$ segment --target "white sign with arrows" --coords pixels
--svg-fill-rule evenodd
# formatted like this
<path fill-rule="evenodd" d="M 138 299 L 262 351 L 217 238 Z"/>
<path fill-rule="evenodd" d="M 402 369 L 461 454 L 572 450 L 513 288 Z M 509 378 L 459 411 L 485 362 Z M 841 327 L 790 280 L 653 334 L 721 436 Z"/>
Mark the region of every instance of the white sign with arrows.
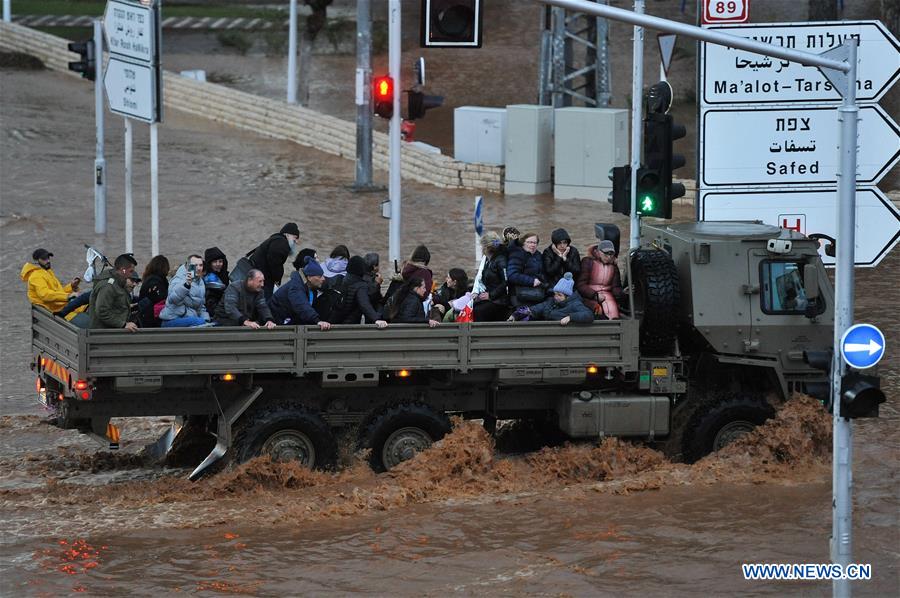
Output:
<path fill-rule="evenodd" d="M 114 57 L 110 57 L 104 79 L 104 85 L 108 98 L 110 110 L 148 123 L 156 122 L 157 109 L 156 68 L 148 65 L 128 62 Z"/>
<path fill-rule="evenodd" d="M 158 62 L 156 43 L 155 13 L 150 7 L 119 0 L 111 0 L 107 3 L 104 15 L 104 30 L 107 43 L 110 53 L 149 63 Z"/>
<path fill-rule="evenodd" d="M 840 95 L 817 68 L 718 45 L 702 44 L 702 103 L 707 104 L 814 102 L 840 102 Z M 845 39 L 854 37 L 859 40 L 858 55 L 857 99 L 862 102 L 879 100 L 900 76 L 900 44 L 879 21 L 857 21 L 859 22 L 787 23 L 730 27 L 710 27 L 734 35 L 751 38 L 767 43 L 818 54 L 841 45 Z"/>
<path fill-rule="evenodd" d="M 734 191 L 708 191 L 701 194 L 701 220 L 759 220 L 783 228 L 795 230 L 803 234 L 822 233 L 835 239 L 838 229 L 835 223 L 837 191 L 833 188 L 814 190 L 793 190 L 789 189 L 773 190 L 758 189 Z M 874 267 L 900 242 L 900 211 L 878 188 L 865 188 L 857 191 L 856 206 L 855 266 Z M 820 252 L 824 263 L 833 264 L 835 259 Z"/>
<path fill-rule="evenodd" d="M 839 133 L 835 108 L 821 106 L 804 108 L 720 109 L 704 111 L 701 125 L 705 132 L 702 151 L 703 167 L 702 186 L 778 185 L 791 184 L 835 184 L 837 180 Z M 857 180 L 859 184 L 876 184 L 900 157 L 900 128 L 878 105 L 862 107 L 859 111 L 858 137 L 859 141 Z"/>

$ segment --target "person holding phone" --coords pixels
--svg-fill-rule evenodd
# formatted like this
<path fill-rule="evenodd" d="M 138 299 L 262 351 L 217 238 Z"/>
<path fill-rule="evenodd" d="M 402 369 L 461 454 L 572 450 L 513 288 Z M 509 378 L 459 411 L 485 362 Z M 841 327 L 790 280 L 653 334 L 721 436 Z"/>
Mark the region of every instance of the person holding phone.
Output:
<path fill-rule="evenodd" d="M 191 327 L 209 324 L 210 318 L 205 305 L 205 287 L 203 279 L 204 261 L 199 254 L 191 254 L 185 264 L 181 265 L 170 282 L 166 303 L 159 315 L 162 328 L 175 327 Z"/>

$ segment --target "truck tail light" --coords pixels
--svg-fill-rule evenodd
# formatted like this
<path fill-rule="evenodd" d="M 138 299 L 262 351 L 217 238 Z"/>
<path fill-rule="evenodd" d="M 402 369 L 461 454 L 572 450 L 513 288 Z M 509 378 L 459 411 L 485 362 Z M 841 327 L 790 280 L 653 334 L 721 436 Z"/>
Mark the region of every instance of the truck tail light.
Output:
<path fill-rule="evenodd" d="M 74 385 L 77 397 L 83 400 L 89 400 L 91 397 L 91 393 L 90 386 L 88 382 L 84 380 L 77 380 Z"/>
<path fill-rule="evenodd" d="M 405 378 L 410 377 L 411 373 L 408 369 L 403 369 L 398 371 L 397 375 L 401 378 Z"/>
<path fill-rule="evenodd" d="M 234 381 L 236 377 L 234 374 L 230 373 L 226 373 L 221 376 L 222 381 Z"/>
<path fill-rule="evenodd" d="M 586 367 L 586 370 L 588 374 L 596 374 L 600 371 L 596 365 L 591 364 Z"/>

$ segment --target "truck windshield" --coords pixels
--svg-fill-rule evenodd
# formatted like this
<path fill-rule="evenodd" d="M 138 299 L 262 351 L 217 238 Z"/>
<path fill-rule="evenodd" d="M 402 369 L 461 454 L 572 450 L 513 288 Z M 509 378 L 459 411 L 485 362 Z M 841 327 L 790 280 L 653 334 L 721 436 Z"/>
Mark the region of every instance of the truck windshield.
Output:
<path fill-rule="evenodd" d="M 766 260 L 761 263 L 761 299 L 763 312 L 769 314 L 803 314 L 809 302 L 803 284 L 802 263 L 791 261 L 776 261 Z"/>

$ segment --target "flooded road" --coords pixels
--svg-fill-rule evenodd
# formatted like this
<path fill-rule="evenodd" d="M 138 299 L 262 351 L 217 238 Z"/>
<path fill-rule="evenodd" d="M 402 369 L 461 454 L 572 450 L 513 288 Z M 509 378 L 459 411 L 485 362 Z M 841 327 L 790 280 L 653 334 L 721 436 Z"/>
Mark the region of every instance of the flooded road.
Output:
<path fill-rule="evenodd" d="M 827 563 L 831 516 L 828 423 L 807 405 L 730 452 L 689 467 L 669 463 L 648 448 L 610 441 L 597 448 L 577 446 L 521 456 L 497 455 L 475 424 L 460 428 L 443 444 L 390 474 L 378 476 L 358 463 L 333 476 L 259 462 L 191 485 L 185 471 L 148 464 L 137 452 L 168 424 L 161 420 L 123 420 L 123 449 L 117 454 L 102 453 L 88 438 L 44 425 L 34 402 L 27 301 L 17 272 L 36 246 L 54 251 L 54 269 L 64 280 L 84 271 L 82 243 L 96 243 L 110 256 L 123 251 L 122 119 L 108 117 L 109 236 L 94 239 L 91 177 L 93 154 L 92 92 L 78 80 L 51 73 L 0 71 L 0 340 L 0 595 L 54 595 L 79 591 L 96 595 L 146 595 L 180 591 L 206 595 L 392 594 L 415 595 L 532 595 L 659 594 L 828 595 L 830 582 L 745 582 L 740 571 L 741 562 Z M 216 244 L 232 257 L 246 252 L 287 220 L 299 221 L 302 244 L 325 252 L 342 241 L 355 253 L 375 250 L 386 256 L 387 223 L 378 216 L 384 194 L 352 194 L 353 163 L 305 148 L 261 139 L 171 112 L 160 131 L 161 244 L 170 259 Z M 888 398 L 880 419 L 855 424 L 854 561 L 873 564 L 874 580 L 853 585 L 856 596 L 900 594 L 900 457 L 897 281 L 900 277 L 900 252 L 894 251 L 878 269 L 857 272 L 857 319 L 880 325 L 890 343 L 881 373 Z M 430 246 L 436 274 L 456 265 L 472 266 L 471 194 L 404 183 L 404 254 L 421 242 Z M 564 225 L 580 248 L 593 238 L 593 222 L 627 223 L 603 203 L 488 195 L 485 202 L 487 228 L 514 225 L 543 233 Z M 136 126 L 136 254 L 142 267 L 149 257 L 147 127 Z M 816 425 L 811 429 L 797 427 L 797 414 Z M 693 208 L 682 206 L 678 216 L 688 218 Z"/>

